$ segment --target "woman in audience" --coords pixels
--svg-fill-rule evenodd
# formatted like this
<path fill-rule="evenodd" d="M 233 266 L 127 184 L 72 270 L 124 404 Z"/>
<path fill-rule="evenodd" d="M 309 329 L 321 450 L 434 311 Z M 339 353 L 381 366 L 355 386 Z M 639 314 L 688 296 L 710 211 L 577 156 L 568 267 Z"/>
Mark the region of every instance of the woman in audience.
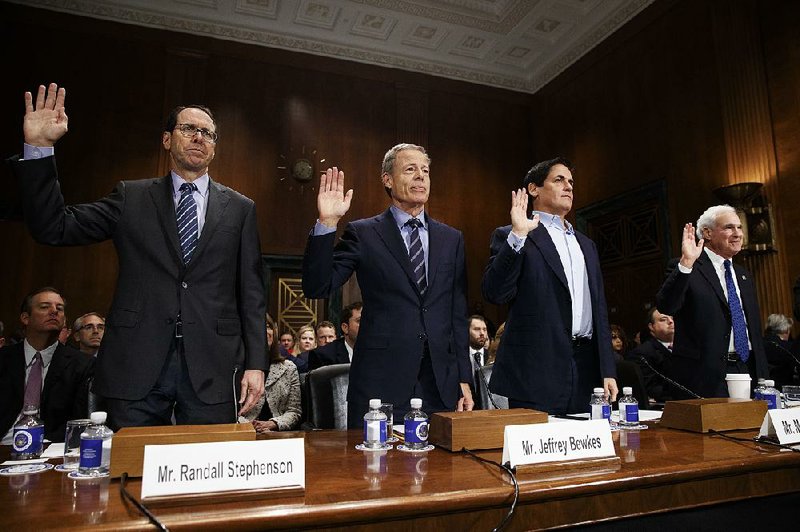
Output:
<path fill-rule="evenodd" d="M 267 330 L 269 369 L 265 384 L 266 394 L 261 404 L 260 412 L 255 407 L 252 422 L 257 432 L 281 431 L 294 430 L 299 426 L 301 418 L 301 393 L 299 377 L 297 367 L 281 355 L 275 337 L 277 329 L 274 320 L 267 314 Z"/>
<path fill-rule="evenodd" d="M 611 338 L 612 348 L 615 354 L 615 360 L 618 362 L 623 361 L 629 347 L 626 334 L 624 330 L 621 326 L 614 324 L 610 324 L 611 334 Z"/>
<path fill-rule="evenodd" d="M 316 348 L 316 335 L 314 327 L 311 325 L 304 325 L 298 331 L 298 343 L 295 352 L 299 354 L 309 351 L 312 349 Z"/>

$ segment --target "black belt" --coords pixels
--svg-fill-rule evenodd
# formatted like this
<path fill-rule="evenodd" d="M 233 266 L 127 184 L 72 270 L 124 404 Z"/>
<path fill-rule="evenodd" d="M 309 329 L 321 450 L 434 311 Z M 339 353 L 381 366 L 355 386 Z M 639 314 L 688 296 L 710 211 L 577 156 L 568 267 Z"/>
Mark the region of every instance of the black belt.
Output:
<path fill-rule="evenodd" d="M 593 338 L 589 337 L 573 336 L 572 339 L 572 344 L 573 348 L 578 348 L 590 344 Z"/>
<path fill-rule="evenodd" d="M 737 352 L 728 352 L 722 357 L 725 362 L 729 364 L 733 364 L 741 362 L 745 363 Z M 752 350 L 749 355 L 752 356 Z"/>

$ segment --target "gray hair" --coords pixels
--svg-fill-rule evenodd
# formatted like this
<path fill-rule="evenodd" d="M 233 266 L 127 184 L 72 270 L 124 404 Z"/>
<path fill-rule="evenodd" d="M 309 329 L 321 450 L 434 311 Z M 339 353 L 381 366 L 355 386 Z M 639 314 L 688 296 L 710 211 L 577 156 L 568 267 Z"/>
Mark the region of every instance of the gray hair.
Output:
<path fill-rule="evenodd" d="M 415 150 L 419 151 L 425 155 L 428 163 L 430 166 L 431 161 L 424 147 L 418 145 L 407 143 L 400 143 L 389 149 L 384 156 L 382 163 L 381 175 L 386 174 L 392 174 L 394 163 L 398 152 L 405 150 Z"/>
<path fill-rule="evenodd" d="M 737 214 L 736 208 L 735 210 L 731 205 L 724 204 L 710 207 L 707 210 L 701 214 L 696 223 L 696 235 L 698 239 L 703 238 L 703 229 L 707 228 L 712 229 L 716 227 L 717 222 L 717 218 L 723 214 Z"/>
<path fill-rule="evenodd" d="M 776 334 L 789 332 L 788 331 L 792 328 L 793 320 L 787 316 L 780 314 L 770 314 L 767 319 L 766 324 L 766 329 L 767 333 L 772 333 Z"/>
<path fill-rule="evenodd" d="M 89 312 L 77 318 L 74 322 L 72 330 L 76 333 L 83 325 L 83 321 L 90 316 L 95 316 L 100 319 L 105 324 L 105 319 L 99 313 L 95 312 Z"/>

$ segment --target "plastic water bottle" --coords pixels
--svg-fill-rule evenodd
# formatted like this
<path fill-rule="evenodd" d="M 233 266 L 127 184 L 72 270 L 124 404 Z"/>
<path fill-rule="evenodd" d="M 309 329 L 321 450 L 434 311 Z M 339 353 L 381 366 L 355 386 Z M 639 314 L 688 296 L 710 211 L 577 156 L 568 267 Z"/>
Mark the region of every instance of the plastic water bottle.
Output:
<path fill-rule="evenodd" d="M 364 415 L 364 432 L 363 445 L 368 448 L 376 449 L 385 447 L 387 438 L 387 416 L 380 410 L 381 404 L 381 399 L 370 399 L 369 404 L 370 410 Z"/>
<path fill-rule="evenodd" d="M 765 382 L 766 378 L 759 378 L 756 386 L 754 389 L 754 400 L 763 400 L 762 394 L 764 389 L 766 388 Z"/>
<path fill-rule="evenodd" d="M 632 387 L 623 387 L 623 395 L 618 401 L 620 421 L 619 421 L 621 426 L 635 426 L 639 424 L 639 416 L 638 401 L 632 394 Z"/>
<path fill-rule="evenodd" d="M 109 470 L 113 431 L 106 426 L 107 412 L 99 411 L 91 414 L 90 418 L 92 423 L 81 435 L 79 470 L 80 475 L 101 476 L 108 474 Z"/>
<path fill-rule="evenodd" d="M 422 402 L 421 398 L 412 398 L 410 402 L 411 409 L 404 417 L 404 430 L 405 448 L 412 450 L 419 450 L 424 449 L 427 445 L 429 424 L 427 414 L 421 410 Z"/>
<path fill-rule="evenodd" d="M 592 420 L 599 419 L 605 419 L 610 421 L 611 413 L 611 409 L 610 405 L 606 399 L 604 393 L 604 388 L 593 388 L 593 395 L 590 401 L 590 411 Z"/>
<path fill-rule="evenodd" d="M 765 389 L 761 393 L 761 399 L 767 402 L 768 406 L 768 409 L 780 409 L 781 407 L 780 395 L 777 389 L 774 388 L 774 380 L 765 380 Z"/>
<path fill-rule="evenodd" d="M 26 405 L 23 409 L 22 416 L 14 426 L 13 431 L 12 458 L 20 460 L 39 458 L 43 450 L 44 428 L 44 424 L 38 416 L 39 410 L 37 406 L 33 405 Z"/>

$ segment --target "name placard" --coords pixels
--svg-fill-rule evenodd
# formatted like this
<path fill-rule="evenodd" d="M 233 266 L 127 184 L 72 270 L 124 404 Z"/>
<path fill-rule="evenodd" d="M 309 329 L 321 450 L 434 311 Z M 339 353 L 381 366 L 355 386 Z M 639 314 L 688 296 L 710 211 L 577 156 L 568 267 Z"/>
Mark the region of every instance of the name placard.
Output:
<path fill-rule="evenodd" d="M 253 489 L 292 487 L 305 488 L 304 440 L 300 438 L 256 441 L 239 441 L 145 446 L 141 494 L 142 498 L 206 493 Z"/>
<path fill-rule="evenodd" d="M 611 435 L 610 426 L 607 420 L 592 420 L 588 421 L 574 421 L 525 425 L 510 425 L 505 427 L 502 463 L 509 462 L 512 468 L 519 465 L 591 458 L 598 458 L 616 456 Z"/>
<path fill-rule="evenodd" d="M 768 410 L 760 429 L 759 436 L 777 438 L 778 442 L 782 444 L 791 444 L 800 443 L 800 408 L 792 408 L 790 409 L 774 409 Z"/>

